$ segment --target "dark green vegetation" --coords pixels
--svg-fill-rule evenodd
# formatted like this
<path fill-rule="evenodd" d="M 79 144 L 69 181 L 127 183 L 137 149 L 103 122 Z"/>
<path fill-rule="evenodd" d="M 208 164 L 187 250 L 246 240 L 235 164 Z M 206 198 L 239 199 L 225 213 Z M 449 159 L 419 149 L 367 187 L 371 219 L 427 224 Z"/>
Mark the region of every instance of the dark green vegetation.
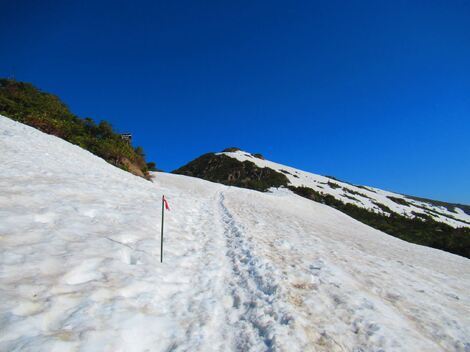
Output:
<path fill-rule="evenodd" d="M 360 185 L 356 185 L 356 187 L 364 189 L 374 193 L 378 193 L 376 191 L 372 189 L 365 186 Z"/>
<path fill-rule="evenodd" d="M 352 204 L 348 204 L 344 203 L 330 195 L 321 193 L 307 187 L 299 187 L 289 186 L 288 188 L 298 195 L 330 206 L 350 216 L 359 221 L 384 232 L 404 240 L 414 243 L 439 249 L 470 258 L 470 228 L 454 228 L 448 225 L 434 221 L 431 217 L 421 214 L 417 217 L 411 219 L 393 212 L 384 206 L 383 210 L 389 212 L 390 216 L 376 213 Z"/>
<path fill-rule="evenodd" d="M 344 194 L 344 197 L 348 198 L 354 201 L 360 202 L 361 201 L 353 196 L 347 195 L 349 194 Z"/>
<path fill-rule="evenodd" d="M 363 193 L 358 192 L 350 189 L 348 188 L 342 187 L 344 188 L 342 188 L 344 192 L 349 193 L 355 195 L 362 196 L 362 197 L 371 199 L 370 197 Z"/>
<path fill-rule="evenodd" d="M 428 203 L 435 206 L 440 206 L 444 207 L 451 212 L 455 212 L 455 208 L 457 207 L 463 210 L 466 214 L 470 215 L 470 206 L 468 205 L 458 204 L 454 204 L 446 202 L 433 200 L 412 196 L 406 195 L 406 197 L 412 199 L 423 202 Z"/>
<path fill-rule="evenodd" d="M 374 204 L 378 207 L 383 211 L 389 214 L 392 214 L 393 211 L 388 207 L 385 205 L 381 203 L 377 202 L 374 201 L 373 204 Z"/>
<path fill-rule="evenodd" d="M 416 204 L 413 204 L 413 206 L 417 207 L 424 210 L 428 215 L 428 216 L 432 218 L 433 214 L 435 216 L 441 216 L 449 218 L 466 224 L 470 224 L 470 223 L 464 220 L 458 219 L 454 216 L 437 211 L 435 209 L 427 208 L 427 207 Z"/>
<path fill-rule="evenodd" d="M 387 198 L 388 198 L 394 202 L 400 205 L 407 206 L 411 205 L 405 200 L 406 199 L 391 196 L 387 196 Z"/>
<path fill-rule="evenodd" d="M 147 166 L 148 171 L 160 171 L 157 168 L 155 163 L 153 162 L 149 162 L 148 161 Z"/>
<path fill-rule="evenodd" d="M 174 173 L 201 178 L 206 180 L 223 184 L 252 189 L 260 191 L 265 191 L 271 187 L 287 186 L 289 181 L 285 175 L 268 168 L 261 168 L 252 162 L 248 161 L 239 161 L 223 154 L 219 155 L 213 153 L 209 153 L 203 155 L 184 166 L 172 172 Z"/>
<path fill-rule="evenodd" d="M 144 151 L 141 147 L 134 148 L 118 134 L 114 130 L 108 122 L 102 121 L 97 124 L 90 118 L 82 119 L 72 114 L 65 104 L 56 96 L 41 91 L 30 84 L 7 79 L 0 79 L 0 114 L 38 129 L 46 133 L 54 135 L 81 147 L 102 158 L 108 162 L 120 168 L 142 177 L 149 177 L 148 170 L 155 167 L 155 163 L 146 163 Z"/>
<path fill-rule="evenodd" d="M 341 186 L 333 182 L 328 181 L 327 183 L 330 188 L 335 189 L 341 188 Z"/>

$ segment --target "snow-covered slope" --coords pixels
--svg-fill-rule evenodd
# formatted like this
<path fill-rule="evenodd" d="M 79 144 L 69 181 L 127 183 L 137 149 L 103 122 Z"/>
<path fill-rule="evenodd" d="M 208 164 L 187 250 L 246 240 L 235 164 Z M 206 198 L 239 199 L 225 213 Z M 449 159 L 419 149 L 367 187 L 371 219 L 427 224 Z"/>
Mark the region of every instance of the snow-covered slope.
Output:
<path fill-rule="evenodd" d="M 373 229 L 333 209 L 280 190 L 264 193 L 224 186 L 189 177 L 158 173 L 152 183 L 119 170 L 76 146 L 0 116 L 0 351 L 375 351 L 469 351 L 470 344 L 470 260 L 441 251 L 404 242 Z M 167 214 L 164 264 L 159 263 L 160 200 L 164 193 L 172 209 Z"/>
<path fill-rule="evenodd" d="M 421 214 L 432 217 L 436 221 L 442 222 L 454 227 L 470 227 L 470 214 L 465 213 L 465 211 L 458 207 L 446 207 L 419 200 L 395 193 L 386 191 L 371 187 L 357 186 L 328 177 L 307 172 L 266 160 L 258 158 L 247 152 L 239 150 L 234 152 L 223 152 L 217 154 L 223 154 L 241 161 L 250 161 L 261 167 L 266 167 L 285 174 L 293 186 L 303 186 L 311 188 L 316 191 L 331 195 L 344 203 L 350 203 L 375 212 L 385 214 L 390 214 L 380 205 L 388 207 L 393 212 L 412 218 L 417 214 Z"/>

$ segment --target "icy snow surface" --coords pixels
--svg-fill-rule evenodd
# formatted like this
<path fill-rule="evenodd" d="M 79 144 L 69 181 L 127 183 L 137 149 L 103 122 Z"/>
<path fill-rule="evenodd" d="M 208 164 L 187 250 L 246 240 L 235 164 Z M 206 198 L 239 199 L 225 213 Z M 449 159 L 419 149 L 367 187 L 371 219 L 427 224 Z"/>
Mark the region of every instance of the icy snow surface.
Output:
<path fill-rule="evenodd" d="M 157 173 L 153 184 L 120 170 L 76 146 L 0 116 L 0 351 L 450 351 L 470 351 L 470 261 L 462 257 L 405 242 L 368 227 L 333 209 L 280 190 L 268 194 L 228 187 L 185 176 Z M 169 199 L 171 211 L 167 212 L 164 263 L 159 263 L 160 200 L 163 193 Z"/>
<path fill-rule="evenodd" d="M 285 174 L 293 186 L 305 186 L 313 189 L 318 192 L 328 194 L 345 203 L 350 203 L 362 208 L 387 215 L 390 213 L 383 210 L 380 205 L 388 207 L 391 211 L 411 218 L 415 217 L 415 213 L 426 215 L 432 218 L 436 221 L 445 223 L 453 227 L 470 227 L 470 215 L 465 213 L 462 209 L 456 207 L 450 210 L 443 206 L 439 206 L 407 197 L 403 195 L 371 187 L 357 186 L 337 180 L 333 178 L 319 175 L 307 172 L 270 161 L 258 158 L 247 152 L 239 150 L 235 152 L 225 152 L 217 154 L 223 154 L 241 161 L 249 161 L 254 163 L 260 167 L 266 167 Z M 399 204 L 388 197 L 401 199 L 407 203 Z"/>

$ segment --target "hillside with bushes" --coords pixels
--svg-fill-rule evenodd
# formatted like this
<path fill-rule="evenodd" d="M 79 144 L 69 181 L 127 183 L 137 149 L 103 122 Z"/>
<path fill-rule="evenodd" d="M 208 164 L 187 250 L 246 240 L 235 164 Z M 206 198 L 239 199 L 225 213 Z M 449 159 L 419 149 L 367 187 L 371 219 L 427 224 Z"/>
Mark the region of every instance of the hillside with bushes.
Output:
<path fill-rule="evenodd" d="M 149 178 L 149 170 L 155 169 L 155 164 L 146 162 L 142 147 L 134 147 L 114 131 L 110 123 L 106 121 L 101 121 L 97 123 L 91 118 L 80 118 L 72 113 L 66 105 L 55 95 L 43 92 L 31 84 L 8 79 L 0 79 L 0 114 L 38 129 L 46 133 L 56 136 L 81 147 L 102 158 L 111 164 L 141 177 Z"/>

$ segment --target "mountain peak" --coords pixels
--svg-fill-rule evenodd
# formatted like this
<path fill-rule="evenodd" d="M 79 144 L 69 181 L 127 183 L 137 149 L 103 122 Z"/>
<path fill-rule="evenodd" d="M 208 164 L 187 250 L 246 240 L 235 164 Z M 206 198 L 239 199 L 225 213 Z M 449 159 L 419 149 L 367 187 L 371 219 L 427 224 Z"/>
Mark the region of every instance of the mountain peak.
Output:
<path fill-rule="evenodd" d="M 423 199 L 370 187 L 355 185 L 332 177 L 319 175 L 267 160 L 260 154 L 254 154 L 233 147 L 225 149 L 221 152 L 205 154 L 175 171 L 175 173 L 196 177 L 223 184 L 263 191 L 281 187 L 303 197 L 332 207 L 368 225 L 392 235 L 408 241 L 437 248 L 470 257 L 470 215 L 467 206 Z"/>

